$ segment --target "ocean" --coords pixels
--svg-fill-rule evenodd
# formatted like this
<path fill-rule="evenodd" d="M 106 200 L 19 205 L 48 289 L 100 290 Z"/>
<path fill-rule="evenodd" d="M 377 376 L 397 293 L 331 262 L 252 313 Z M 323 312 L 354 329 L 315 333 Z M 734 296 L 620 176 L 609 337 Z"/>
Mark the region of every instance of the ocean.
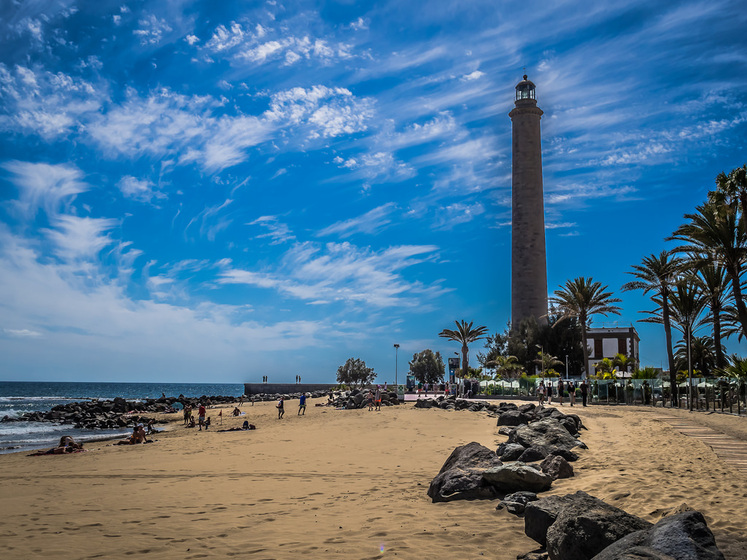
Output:
<path fill-rule="evenodd" d="M 245 390 L 243 384 L 180 384 L 158 383 L 88 383 L 66 382 L 0 382 L 0 419 L 6 416 L 17 417 L 26 412 L 37 411 L 47 411 L 57 405 L 76 401 L 105 400 L 121 397 L 127 400 L 136 400 L 161 397 L 163 392 L 168 397 L 177 397 L 181 394 L 187 397 L 212 396 L 241 396 Z M 57 444 L 62 435 L 71 435 L 78 441 L 89 441 L 129 434 L 131 430 L 76 430 L 70 425 L 63 425 L 44 422 L 0 422 L 0 454 L 53 447 Z"/>

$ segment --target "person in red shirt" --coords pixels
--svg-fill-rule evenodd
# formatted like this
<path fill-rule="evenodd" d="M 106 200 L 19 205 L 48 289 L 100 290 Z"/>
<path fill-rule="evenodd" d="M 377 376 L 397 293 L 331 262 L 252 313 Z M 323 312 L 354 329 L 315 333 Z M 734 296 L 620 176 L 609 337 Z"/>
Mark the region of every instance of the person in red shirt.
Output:
<path fill-rule="evenodd" d="M 204 426 L 205 421 L 206 411 L 205 407 L 202 403 L 199 405 L 198 414 L 198 422 L 200 431 L 201 431 L 203 426 Z"/>

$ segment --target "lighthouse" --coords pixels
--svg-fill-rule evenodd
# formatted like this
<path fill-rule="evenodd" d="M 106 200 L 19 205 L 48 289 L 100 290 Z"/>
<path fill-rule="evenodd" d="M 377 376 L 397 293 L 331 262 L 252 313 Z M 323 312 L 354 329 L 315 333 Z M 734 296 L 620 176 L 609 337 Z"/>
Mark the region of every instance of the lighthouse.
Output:
<path fill-rule="evenodd" d="M 512 123 L 512 196 L 511 291 L 511 323 L 513 329 L 517 329 L 522 320 L 533 317 L 540 324 L 547 324 L 548 303 L 542 166 L 540 120 L 543 112 L 537 105 L 535 94 L 535 84 L 524 75 L 523 80 L 515 86 L 515 108 L 509 113 Z"/>

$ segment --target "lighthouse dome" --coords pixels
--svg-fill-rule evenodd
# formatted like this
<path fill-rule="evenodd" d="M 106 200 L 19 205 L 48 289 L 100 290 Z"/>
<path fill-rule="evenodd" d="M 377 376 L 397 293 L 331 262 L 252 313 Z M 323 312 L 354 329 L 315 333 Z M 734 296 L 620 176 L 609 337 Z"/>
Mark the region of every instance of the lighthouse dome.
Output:
<path fill-rule="evenodd" d="M 527 75 L 523 75 L 523 80 L 518 83 L 515 87 L 516 91 L 516 100 L 529 99 L 535 99 L 535 85 L 532 81 L 528 80 Z"/>

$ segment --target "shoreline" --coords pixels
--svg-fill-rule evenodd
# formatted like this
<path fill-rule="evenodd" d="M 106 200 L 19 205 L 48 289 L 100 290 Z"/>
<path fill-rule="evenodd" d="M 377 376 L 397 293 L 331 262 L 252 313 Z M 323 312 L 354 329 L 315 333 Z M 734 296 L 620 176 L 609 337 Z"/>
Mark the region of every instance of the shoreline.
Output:
<path fill-rule="evenodd" d="M 273 402 L 242 406 L 247 416 L 216 418 L 217 412 L 235 405 L 224 405 L 208 410 L 214 421 L 210 431 L 182 428 L 180 414 L 171 414 L 170 431 L 154 434 L 155 444 L 118 446 L 103 442 L 90 445 L 89 452 L 64 456 L 26 457 L 23 452 L 0 455 L 0 495 L 12 514 L 5 517 L 0 549 L 9 557 L 83 558 L 132 554 L 173 558 L 226 557 L 250 554 L 256 558 L 296 558 L 299 554 L 373 558 L 390 556 L 421 558 L 425 550 L 436 559 L 488 556 L 511 559 L 538 546 L 523 533 L 523 520 L 494 509 L 498 501 L 482 500 L 432 504 L 425 491 L 455 446 L 475 441 L 493 449 L 506 438 L 497 434 L 496 420 L 484 413 L 415 408 L 410 404 L 383 408 L 380 413 L 313 406 L 324 399 L 312 399 L 304 417 L 298 417 L 294 400 L 288 403 L 284 420 L 277 420 Z M 574 465 L 576 477 L 557 481 L 547 494 L 566 494 L 581 490 L 652 522 L 683 502 L 703 512 L 726 559 L 747 557 L 747 524 L 743 514 L 741 478 L 703 443 L 683 435 L 635 408 L 595 406 L 557 408 L 579 414 L 588 428 L 580 438 L 590 447 Z M 741 430 L 742 419 L 724 416 L 710 419 L 727 430 Z M 246 418 L 259 429 L 247 432 L 216 432 L 242 423 Z M 495 543 L 501 542 L 501 553 L 496 557 Z"/>

